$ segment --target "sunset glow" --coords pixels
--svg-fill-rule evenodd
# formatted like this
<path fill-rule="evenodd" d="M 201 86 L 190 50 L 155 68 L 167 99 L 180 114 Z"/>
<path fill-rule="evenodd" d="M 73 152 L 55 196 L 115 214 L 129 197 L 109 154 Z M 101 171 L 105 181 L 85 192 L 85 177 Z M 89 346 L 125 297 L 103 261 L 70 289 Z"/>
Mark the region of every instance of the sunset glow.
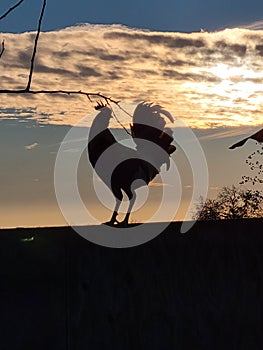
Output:
<path fill-rule="evenodd" d="M 256 131 L 263 123 L 263 66 L 262 31 L 247 29 L 227 29 L 216 32 L 181 33 L 173 32 L 161 32 L 129 28 L 121 25 L 93 25 L 87 24 L 54 31 L 41 33 L 31 88 L 35 90 L 80 90 L 93 93 L 99 92 L 120 102 L 121 107 L 130 114 L 113 105 L 117 118 L 129 129 L 130 117 L 139 101 L 150 101 L 160 104 L 174 116 L 176 122 L 170 126 L 179 129 L 183 124 L 191 128 L 199 139 L 208 162 L 210 179 L 209 195 L 215 195 L 219 188 L 239 182 L 241 174 L 247 172 L 244 163 L 249 147 L 254 148 L 253 144 L 235 153 L 229 151 L 228 147 L 242 137 Z M 0 157 L 3 165 L 1 176 L 2 192 L 0 204 L 1 211 L 0 220 L 2 226 L 65 225 L 65 220 L 58 209 L 54 189 L 54 166 L 58 150 L 63 138 L 70 128 L 85 117 L 85 121 L 82 126 L 89 127 L 98 112 L 94 110 L 95 100 L 91 102 L 84 96 L 38 94 L 34 95 L 18 94 L 1 94 L 0 119 L 2 128 Z M 0 33 L 0 39 L 5 41 L 6 49 L 0 61 L 1 89 L 23 89 L 27 84 L 34 33 L 26 32 L 17 34 Z M 175 138 L 177 150 L 173 156 L 179 169 L 183 188 L 181 204 L 175 220 L 184 218 L 193 188 L 191 168 L 187 167 Z M 109 209 L 97 204 L 96 197 L 89 188 L 91 181 L 91 168 L 86 158 L 86 168 L 82 169 L 81 185 L 86 199 L 95 212 L 99 209 L 100 220 L 105 221 L 109 215 Z M 163 189 L 158 180 L 149 187 L 150 203 L 134 213 L 133 220 L 142 221 L 152 212 Z M 117 136 L 121 135 L 120 125 L 112 117 L 110 126 Z M 32 207 L 37 208 L 38 215 L 32 218 Z M 165 215 L 160 215 L 159 221 L 165 220 Z M 13 218 L 14 207 L 18 214 Z M 68 152 L 75 152 L 73 145 Z"/>
<path fill-rule="evenodd" d="M 183 119 L 191 126 L 204 128 L 221 125 L 235 126 L 240 125 L 261 125 L 263 121 L 262 113 L 263 69 L 261 43 L 262 32 L 242 29 L 229 29 L 213 33 L 175 33 L 155 32 L 133 29 L 118 25 L 84 25 L 51 32 L 42 33 L 38 51 L 37 60 L 32 85 L 32 89 L 56 89 L 81 90 L 91 92 L 99 91 L 133 108 L 137 101 L 152 100 L 161 104 L 170 110 L 174 115 Z M 93 106 L 85 98 L 77 96 L 45 95 L 26 96 L 2 95 L 0 113 L 2 118 L 25 114 L 29 117 L 49 124 L 72 125 L 85 116 L 93 112 Z M 3 67 L 1 81 L 2 88 L 22 88 L 26 84 L 32 46 L 32 33 L 14 34 L 2 33 L 1 37 L 5 40 L 7 49 L 0 62 Z M 120 110 L 116 112 L 124 124 L 129 124 L 129 117 Z M 100 42 L 99 48 L 95 43 Z"/>

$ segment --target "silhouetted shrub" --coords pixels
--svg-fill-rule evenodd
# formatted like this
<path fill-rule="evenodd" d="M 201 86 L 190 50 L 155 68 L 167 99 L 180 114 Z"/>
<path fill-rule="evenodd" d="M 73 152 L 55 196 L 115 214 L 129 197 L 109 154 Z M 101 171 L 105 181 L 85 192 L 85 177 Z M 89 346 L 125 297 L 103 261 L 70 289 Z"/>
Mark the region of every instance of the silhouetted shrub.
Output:
<path fill-rule="evenodd" d="M 263 216 L 263 193 L 258 190 L 244 189 L 233 186 L 231 187 L 223 187 L 219 193 L 216 199 L 208 199 L 205 201 L 201 197 L 199 202 L 196 206 L 193 218 L 199 220 L 215 220 L 230 219 L 253 218 L 258 218 Z"/>

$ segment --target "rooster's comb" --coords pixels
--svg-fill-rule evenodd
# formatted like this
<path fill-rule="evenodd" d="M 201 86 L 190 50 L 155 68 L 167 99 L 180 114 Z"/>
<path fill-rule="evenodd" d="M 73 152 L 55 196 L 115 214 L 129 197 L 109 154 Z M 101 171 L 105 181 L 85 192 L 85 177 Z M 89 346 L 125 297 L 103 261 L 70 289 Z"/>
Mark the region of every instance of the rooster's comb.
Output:
<path fill-rule="evenodd" d="M 94 108 L 97 110 L 101 109 L 107 106 L 107 104 L 102 102 L 103 101 L 98 101 L 96 106 Z"/>

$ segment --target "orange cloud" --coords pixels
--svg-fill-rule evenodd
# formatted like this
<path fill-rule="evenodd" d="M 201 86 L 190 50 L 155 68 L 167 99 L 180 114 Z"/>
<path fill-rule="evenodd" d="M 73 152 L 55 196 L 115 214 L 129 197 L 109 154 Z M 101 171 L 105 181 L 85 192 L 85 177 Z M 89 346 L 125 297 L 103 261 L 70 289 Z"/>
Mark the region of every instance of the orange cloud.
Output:
<path fill-rule="evenodd" d="M 32 85 L 32 89 L 62 89 L 95 92 L 99 91 L 127 104 L 132 104 L 136 101 L 147 100 L 158 102 L 174 114 L 181 117 L 192 126 L 202 127 L 262 124 L 261 92 L 263 88 L 263 64 L 260 44 L 263 32 L 246 29 L 229 29 L 212 33 L 171 33 L 147 31 L 116 25 L 84 25 L 51 32 L 41 33 L 36 59 Z M 94 110 L 85 97 L 62 95 L 16 95 L 1 95 L 1 108 L 6 109 L 12 107 L 18 109 L 30 108 L 35 111 L 32 116 L 42 123 L 72 125 Z M 1 59 L 1 89 L 19 89 L 26 86 L 33 44 L 34 33 L 24 33 L 20 34 L 0 33 L 6 44 L 5 54 Z M 119 118 L 125 123 L 130 123 L 129 117 L 118 110 Z"/>

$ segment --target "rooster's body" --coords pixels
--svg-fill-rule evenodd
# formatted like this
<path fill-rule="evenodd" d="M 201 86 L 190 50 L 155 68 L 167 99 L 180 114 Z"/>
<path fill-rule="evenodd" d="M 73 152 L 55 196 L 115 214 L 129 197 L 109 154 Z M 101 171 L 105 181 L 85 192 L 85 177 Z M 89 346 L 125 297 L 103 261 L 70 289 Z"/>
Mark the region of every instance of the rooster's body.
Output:
<path fill-rule="evenodd" d="M 102 105 L 99 106 L 100 110 L 93 122 L 90 132 L 88 148 L 89 158 L 92 165 L 98 175 L 105 184 L 109 187 L 116 199 L 116 205 L 111 220 L 106 224 L 113 225 L 116 223 L 123 226 L 127 226 L 130 214 L 136 198 L 136 189 L 144 185 L 148 185 L 160 171 L 161 166 L 166 163 L 169 168 L 170 154 L 174 152 L 176 148 L 171 144 L 173 140 L 171 129 L 165 127 L 165 121 L 161 114 L 167 116 L 173 123 L 173 118 L 167 111 L 163 110 L 160 106 L 147 103 L 140 103 L 134 111 L 133 120 L 131 127 L 132 136 L 136 144 L 136 149 L 129 148 L 119 143 L 108 128 L 112 112 L 110 108 Z M 129 199 L 129 206 L 128 211 L 122 223 L 117 222 L 118 210 L 123 197 L 123 192 L 125 192 Z M 160 146 L 160 152 L 154 145 Z M 109 157 L 106 151 L 111 152 Z M 104 158 L 103 154 L 107 154 Z"/>

